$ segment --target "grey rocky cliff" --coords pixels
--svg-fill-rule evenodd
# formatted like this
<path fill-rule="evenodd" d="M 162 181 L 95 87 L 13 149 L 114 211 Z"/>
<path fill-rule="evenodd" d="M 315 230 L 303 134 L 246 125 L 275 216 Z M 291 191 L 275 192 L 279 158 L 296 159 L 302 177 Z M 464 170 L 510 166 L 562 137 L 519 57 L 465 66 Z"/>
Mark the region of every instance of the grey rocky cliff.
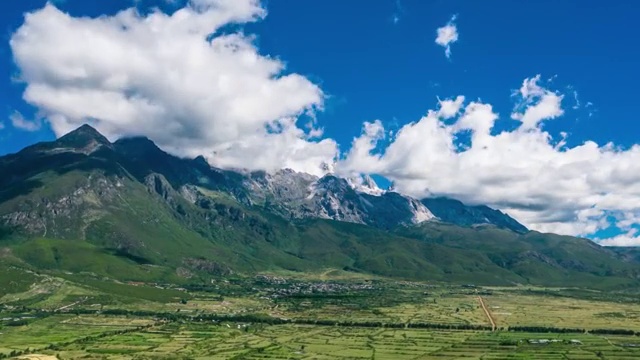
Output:
<path fill-rule="evenodd" d="M 363 185 L 329 174 L 320 178 L 304 173 L 299 173 L 289 169 L 285 169 L 274 173 L 256 172 L 250 173 L 243 182 L 243 186 L 248 190 L 249 196 L 253 204 L 261 206 L 268 210 L 288 218 L 322 218 L 370 225 L 388 229 L 401 225 L 410 225 L 435 218 L 430 211 L 417 200 L 395 193 L 380 190 L 376 191 L 373 187 L 375 183 L 365 178 L 363 182 L 370 181 L 368 191 L 363 191 Z"/>

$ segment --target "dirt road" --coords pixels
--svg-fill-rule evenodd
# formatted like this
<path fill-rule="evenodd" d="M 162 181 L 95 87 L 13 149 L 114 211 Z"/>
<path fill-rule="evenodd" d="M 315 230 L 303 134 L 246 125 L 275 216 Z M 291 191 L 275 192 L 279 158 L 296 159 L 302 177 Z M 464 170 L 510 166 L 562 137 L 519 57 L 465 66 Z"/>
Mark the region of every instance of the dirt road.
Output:
<path fill-rule="evenodd" d="M 492 327 L 492 331 L 495 331 L 497 327 L 492 315 L 486 305 L 482 297 L 478 295 L 478 299 L 481 306 L 486 316 L 490 322 Z"/>
<path fill-rule="evenodd" d="M 84 298 L 78 301 L 68 305 L 64 306 L 61 307 L 53 311 L 58 312 L 71 307 L 79 304 L 84 302 L 89 298 Z"/>

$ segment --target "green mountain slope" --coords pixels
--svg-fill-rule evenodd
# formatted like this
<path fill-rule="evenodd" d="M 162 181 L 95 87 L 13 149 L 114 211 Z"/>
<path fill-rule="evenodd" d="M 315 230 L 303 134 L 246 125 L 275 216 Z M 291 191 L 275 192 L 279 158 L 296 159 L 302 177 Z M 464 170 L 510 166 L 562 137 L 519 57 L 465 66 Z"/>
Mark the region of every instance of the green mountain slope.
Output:
<path fill-rule="evenodd" d="M 611 250 L 616 253 L 619 257 L 625 261 L 638 264 L 640 267 L 640 247 L 612 247 Z"/>
<path fill-rule="evenodd" d="M 399 278 L 503 285 L 532 283 L 544 285 L 632 287 L 638 280 L 637 266 L 621 260 L 617 255 L 586 240 L 530 232 L 522 233 L 491 227 L 466 228 L 434 222 L 388 231 L 368 226 L 320 219 L 292 220 L 271 213 L 268 208 L 253 205 L 239 174 L 210 168 L 202 159 L 186 160 L 167 155 L 146 139 L 128 139 L 112 144 L 90 127 L 85 126 L 54 142 L 34 145 L 18 153 L 0 158 L 0 247 L 12 260 L 11 270 L 32 268 L 42 271 L 85 273 L 121 280 L 188 282 L 235 273 L 284 270 L 306 272 L 333 268 Z"/>
<path fill-rule="evenodd" d="M 480 257 L 488 259 L 493 263 L 520 276 L 525 282 L 558 286 L 584 286 L 595 287 L 606 278 L 607 285 L 626 283 L 629 278 L 638 278 L 640 271 L 637 265 L 620 261 L 614 252 L 585 239 L 534 232 L 520 234 L 490 226 L 472 228 L 465 228 L 439 223 L 424 223 L 414 227 L 401 229 L 398 232 L 404 236 L 435 244 L 445 244 L 450 248 L 474 251 Z"/>

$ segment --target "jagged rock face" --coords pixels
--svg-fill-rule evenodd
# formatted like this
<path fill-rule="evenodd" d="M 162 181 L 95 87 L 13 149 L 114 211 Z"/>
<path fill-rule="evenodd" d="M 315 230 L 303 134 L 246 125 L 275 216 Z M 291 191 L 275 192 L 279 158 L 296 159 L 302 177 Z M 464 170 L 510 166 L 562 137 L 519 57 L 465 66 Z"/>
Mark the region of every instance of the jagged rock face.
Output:
<path fill-rule="evenodd" d="M 469 207 L 455 200 L 431 202 L 429 198 L 422 201 L 388 190 L 380 189 L 372 178 L 366 175 L 359 178 L 343 179 L 331 174 L 321 178 L 287 169 L 269 173 L 262 171 L 246 172 L 217 169 L 208 165 L 203 157 L 190 160 L 176 158 L 164 152 L 146 138 L 132 138 L 117 141 L 114 145 L 116 151 L 133 163 L 131 172 L 141 179 L 151 173 L 161 173 L 177 189 L 185 185 L 201 186 L 213 190 L 227 193 L 244 205 L 259 206 L 288 219 L 321 218 L 365 224 L 387 229 L 403 225 L 417 224 L 424 221 L 437 220 L 465 226 L 489 224 L 522 232 L 525 228 L 507 215 L 486 207 Z"/>
<path fill-rule="evenodd" d="M 307 174 L 295 172 L 287 169 L 271 174 L 260 172 L 251 173 L 244 182 L 254 204 L 262 206 L 283 216 L 293 218 L 322 218 L 371 225 L 387 229 L 402 225 L 414 224 L 435 218 L 428 209 L 417 200 L 394 193 L 388 193 L 378 188 L 369 177 L 358 183 L 331 175 L 320 178 Z"/>
<path fill-rule="evenodd" d="M 419 200 L 388 190 L 383 190 L 378 187 L 373 179 L 367 176 L 357 179 L 343 179 L 330 174 L 320 178 L 286 169 L 272 174 L 261 172 L 254 172 L 247 176 L 243 183 L 253 204 L 263 206 L 285 217 L 298 218 L 316 217 L 365 224 L 387 229 L 403 225 L 408 225 L 435 220 L 463 226 L 490 225 L 518 232 L 527 232 L 526 227 L 504 213 L 485 206 L 468 206 L 457 200 L 445 198 L 430 198 Z"/>
<path fill-rule="evenodd" d="M 294 204 L 302 202 L 309 194 L 309 188 L 318 178 L 312 175 L 297 173 L 289 169 L 284 169 L 271 174 L 264 172 L 255 172 L 251 173 L 244 179 L 243 184 L 250 194 L 251 199 L 253 203 L 267 207 L 280 204 Z"/>

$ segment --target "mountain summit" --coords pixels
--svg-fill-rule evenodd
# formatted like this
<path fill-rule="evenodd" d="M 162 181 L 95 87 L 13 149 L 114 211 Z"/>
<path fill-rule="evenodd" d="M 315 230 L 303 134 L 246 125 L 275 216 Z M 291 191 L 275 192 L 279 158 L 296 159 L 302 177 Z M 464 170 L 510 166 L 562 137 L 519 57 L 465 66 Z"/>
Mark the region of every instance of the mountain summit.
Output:
<path fill-rule="evenodd" d="M 94 128 L 86 124 L 68 133 L 54 141 L 48 142 L 44 142 L 33 145 L 26 148 L 21 152 L 23 156 L 25 152 L 59 152 L 57 153 L 72 152 L 83 153 L 88 154 L 102 147 L 109 147 L 112 145 L 109 140 Z"/>
<path fill-rule="evenodd" d="M 89 125 L 85 124 L 73 131 L 59 138 L 56 143 L 60 145 L 64 145 L 70 147 L 74 147 L 83 148 L 93 144 L 110 145 L 109 140 L 100 133 L 94 128 Z"/>

